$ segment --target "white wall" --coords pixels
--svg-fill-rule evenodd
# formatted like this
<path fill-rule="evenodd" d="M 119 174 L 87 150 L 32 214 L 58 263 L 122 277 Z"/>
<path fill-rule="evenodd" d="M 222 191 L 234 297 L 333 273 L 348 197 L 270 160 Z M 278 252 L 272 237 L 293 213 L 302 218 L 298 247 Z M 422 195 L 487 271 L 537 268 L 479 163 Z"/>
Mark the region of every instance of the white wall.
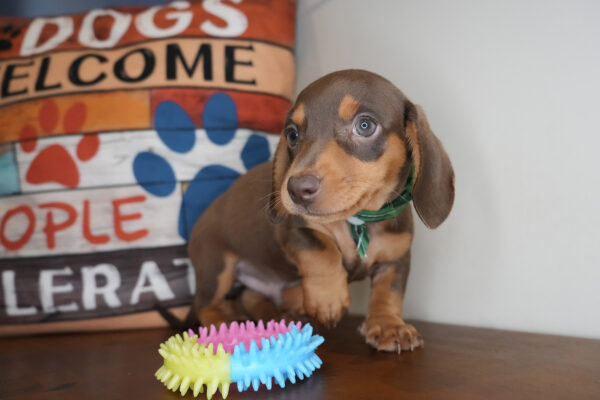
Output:
<path fill-rule="evenodd" d="M 456 203 L 450 217 L 438 230 L 432 231 L 417 223 L 412 269 L 405 306 L 405 316 L 413 319 L 600 338 L 600 80 L 600 1 L 479 1 L 475 0 L 431 1 L 299 0 L 297 36 L 298 90 L 325 73 L 338 69 L 363 68 L 382 74 L 400 87 L 408 97 L 425 108 L 431 125 L 451 156 L 457 177 Z M 368 298 L 368 282 L 354 287 L 352 310 L 364 312 Z"/>

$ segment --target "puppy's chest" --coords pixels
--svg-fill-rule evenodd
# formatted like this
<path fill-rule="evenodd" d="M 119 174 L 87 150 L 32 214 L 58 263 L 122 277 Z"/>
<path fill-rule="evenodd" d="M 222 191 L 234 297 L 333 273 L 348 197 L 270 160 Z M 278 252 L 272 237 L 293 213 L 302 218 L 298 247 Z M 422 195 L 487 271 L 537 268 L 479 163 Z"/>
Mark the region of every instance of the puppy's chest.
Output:
<path fill-rule="evenodd" d="M 344 221 L 332 224 L 328 226 L 329 232 L 333 236 L 342 256 L 343 265 L 347 272 L 349 281 L 361 280 L 366 278 L 369 274 L 374 261 L 372 257 L 370 258 L 367 256 L 364 260 L 360 257 L 357 251 L 357 246 L 351 235 L 348 223 Z"/>
<path fill-rule="evenodd" d="M 369 276 L 374 268 L 379 264 L 393 262 L 405 256 L 409 249 L 412 241 L 412 234 L 409 232 L 394 232 L 386 231 L 384 225 L 380 223 L 372 224 L 368 224 L 370 237 L 370 241 L 365 258 L 361 258 L 358 253 L 356 244 L 351 235 L 348 222 L 342 221 L 327 226 L 330 235 L 333 236 L 342 255 L 342 259 L 343 265 L 347 272 L 349 281 L 362 280 Z"/>

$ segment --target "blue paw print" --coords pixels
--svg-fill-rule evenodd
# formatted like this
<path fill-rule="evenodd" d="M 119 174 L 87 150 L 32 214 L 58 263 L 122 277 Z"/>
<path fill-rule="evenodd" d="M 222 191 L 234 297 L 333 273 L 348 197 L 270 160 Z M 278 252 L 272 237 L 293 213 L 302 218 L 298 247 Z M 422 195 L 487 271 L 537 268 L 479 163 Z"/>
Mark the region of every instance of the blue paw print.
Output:
<path fill-rule="evenodd" d="M 187 240 L 193 225 L 214 199 L 223 193 L 240 176 L 240 172 L 225 165 L 211 164 L 202 168 L 195 174 L 183 196 L 179 215 L 178 228 L 180 236 Z M 174 159 L 178 153 L 183 155 L 192 151 L 195 147 L 200 146 L 192 119 L 175 101 L 162 101 L 155 110 L 154 125 L 160 140 L 173 154 L 168 159 Z M 217 146 L 226 146 L 234 139 L 238 131 L 238 117 L 236 105 L 229 95 L 223 93 L 216 93 L 207 100 L 202 116 L 203 124 L 208 140 Z M 170 162 L 162 156 L 150 151 L 137 153 L 133 162 L 133 170 L 136 181 L 149 193 L 155 196 L 164 197 L 171 195 L 177 187 L 178 178 Z M 268 139 L 254 132 L 248 138 L 240 153 L 240 157 L 246 170 L 268 160 L 271 156 Z"/>

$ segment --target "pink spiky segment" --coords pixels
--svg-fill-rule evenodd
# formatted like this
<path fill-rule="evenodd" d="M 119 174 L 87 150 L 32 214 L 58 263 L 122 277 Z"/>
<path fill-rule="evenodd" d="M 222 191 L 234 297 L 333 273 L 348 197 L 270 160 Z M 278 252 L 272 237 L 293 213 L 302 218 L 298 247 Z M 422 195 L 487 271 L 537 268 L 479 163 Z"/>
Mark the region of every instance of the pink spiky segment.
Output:
<path fill-rule="evenodd" d="M 262 347 L 261 340 L 263 337 L 268 339 L 272 336 L 277 338 L 279 334 L 283 334 L 288 333 L 295 325 L 300 332 L 302 326 L 301 322 L 291 322 L 286 325 L 285 319 L 278 322 L 271 320 L 265 325 L 261 319 L 256 324 L 252 321 L 242 322 L 243 323 L 233 322 L 228 326 L 223 322 L 217 330 L 213 324 L 209 327 L 199 327 L 198 332 L 198 343 L 207 345 L 212 343 L 216 354 L 216 350 L 219 343 L 223 345 L 225 351 L 232 354 L 237 343 L 244 343 L 246 350 L 249 351 L 250 347 L 250 343 L 253 339 L 260 349 Z M 190 336 L 197 334 L 191 328 L 188 332 Z"/>

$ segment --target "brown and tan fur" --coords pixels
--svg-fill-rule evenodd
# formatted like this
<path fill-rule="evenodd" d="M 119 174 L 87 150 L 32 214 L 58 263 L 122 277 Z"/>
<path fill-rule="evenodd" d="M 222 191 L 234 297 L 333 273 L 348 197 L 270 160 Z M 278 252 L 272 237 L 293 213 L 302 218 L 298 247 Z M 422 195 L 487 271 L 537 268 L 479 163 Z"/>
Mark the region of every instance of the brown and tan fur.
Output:
<path fill-rule="evenodd" d="M 436 228 L 449 215 L 454 197 L 454 175 L 450 161 L 440 142 L 431 131 L 421 108 L 412 104 L 395 86 L 380 76 L 362 70 L 346 70 L 327 75 L 308 86 L 298 97 L 288 114 L 286 124 L 272 163 L 265 163 L 249 171 L 211 205 L 193 227 L 188 249 L 196 274 L 197 288 L 191 316 L 206 325 L 234 319 L 275 317 L 278 312 L 306 315 L 328 326 L 337 323 L 350 303 L 348 282 L 371 277 L 372 290 L 368 314 L 360 329 L 368 343 L 379 350 L 400 352 L 422 346 L 423 340 L 414 327 L 402 319 L 402 306 L 410 265 L 410 248 L 413 236 L 412 210 L 408 206 L 397 218 L 368 224 L 371 240 L 365 259 L 359 257 L 346 219 L 362 209 L 377 210 L 397 197 L 406 184 L 411 165 L 416 166 L 416 176 L 412 194 L 414 208 L 427 227 Z M 259 292 L 247 290 L 237 300 L 225 299 L 235 280 L 235 263 L 244 260 L 283 282 L 301 282 L 284 289 L 280 309 Z M 357 134 L 356 121 L 366 117 L 378 124 L 375 133 L 367 137 Z"/>

